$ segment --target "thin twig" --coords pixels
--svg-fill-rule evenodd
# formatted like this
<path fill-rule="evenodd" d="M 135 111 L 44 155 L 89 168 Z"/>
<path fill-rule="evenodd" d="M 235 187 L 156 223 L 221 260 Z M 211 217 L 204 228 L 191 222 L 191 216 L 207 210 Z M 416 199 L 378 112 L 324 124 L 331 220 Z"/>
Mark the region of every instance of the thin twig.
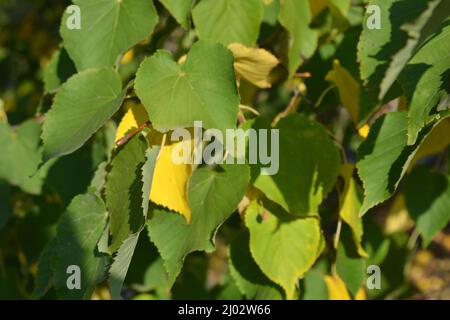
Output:
<path fill-rule="evenodd" d="M 247 121 L 243 112 L 241 111 L 243 110 L 239 110 L 238 115 L 238 123 L 241 124 L 245 123 Z"/>
<path fill-rule="evenodd" d="M 322 92 L 322 93 L 317 101 L 315 105 L 316 108 L 320 106 L 326 96 L 330 91 L 336 87 L 335 85 L 332 85 L 330 86 Z"/>
<path fill-rule="evenodd" d="M 157 160 L 159 160 L 165 145 L 167 137 L 167 133 L 164 133 L 162 140 L 160 149 L 157 156 Z"/>
<path fill-rule="evenodd" d="M 301 92 L 297 89 L 294 89 L 294 91 L 293 95 L 290 100 L 288 105 L 282 112 L 277 115 L 273 122 L 273 125 L 276 125 L 279 121 L 280 120 L 288 115 L 293 112 L 295 112 L 295 110 L 299 101 L 300 93 Z"/>
<path fill-rule="evenodd" d="M 299 78 L 311 78 L 312 76 L 313 75 L 309 72 L 298 72 L 300 73 L 296 73 L 295 76 Z"/>
<path fill-rule="evenodd" d="M 342 221 L 340 218 L 337 225 L 337 227 L 334 240 L 334 249 L 336 249 L 337 250 L 339 242 L 341 231 L 342 225 Z"/>
<path fill-rule="evenodd" d="M 4 109 L 4 105 L 3 100 L 0 99 L 0 122 L 8 123 L 8 120 L 7 115 Z"/>
<path fill-rule="evenodd" d="M 118 146 L 122 146 L 123 145 L 134 136 L 145 128 L 149 125 L 149 122 L 146 122 L 137 128 L 127 134 L 116 142 L 117 147 Z"/>
<path fill-rule="evenodd" d="M 260 116 L 260 113 L 256 110 L 253 108 L 249 106 L 244 105 L 240 105 L 239 108 L 243 110 L 249 111 L 257 116 Z"/>

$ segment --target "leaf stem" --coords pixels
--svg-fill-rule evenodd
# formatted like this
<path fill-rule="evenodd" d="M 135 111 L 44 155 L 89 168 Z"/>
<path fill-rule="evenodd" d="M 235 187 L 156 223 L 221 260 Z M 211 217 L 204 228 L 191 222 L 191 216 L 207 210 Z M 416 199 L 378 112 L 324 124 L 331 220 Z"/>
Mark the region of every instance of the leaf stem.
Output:
<path fill-rule="evenodd" d="M 146 122 L 137 128 L 133 130 L 117 141 L 116 144 L 117 146 L 121 146 L 123 145 L 134 136 L 145 128 L 149 125 L 149 122 Z"/>
<path fill-rule="evenodd" d="M 260 113 L 256 110 L 253 108 L 249 106 L 244 105 L 240 105 L 239 108 L 243 110 L 249 111 L 257 116 L 260 116 Z"/>
<path fill-rule="evenodd" d="M 337 250 L 339 242 L 342 226 L 342 219 L 339 219 L 336 230 L 334 241 L 334 249 Z"/>

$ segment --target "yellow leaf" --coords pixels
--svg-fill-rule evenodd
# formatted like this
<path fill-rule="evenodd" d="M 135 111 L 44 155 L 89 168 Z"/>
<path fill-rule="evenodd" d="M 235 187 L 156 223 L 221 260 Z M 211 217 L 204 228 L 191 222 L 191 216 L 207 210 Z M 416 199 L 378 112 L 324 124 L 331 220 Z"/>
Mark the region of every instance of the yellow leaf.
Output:
<path fill-rule="evenodd" d="M 187 59 L 187 55 L 186 54 L 182 55 L 178 60 L 177 63 L 180 64 L 180 65 L 185 63 Z"/>
<path fill-rule="evenodd" d="M 418 151 L 414 157 L 408 169 L 411 170 L 417 161 L 424 157 L 430 156 L 438 153 L 444 150 L 448 146 L 450 145 L 450 119 L 445 119 L 438 124 L 431 132 L 422 143 Z"/>
<path fill-rule="evenodd" d="M 357 185 L 353 177 L 354 167 L 352 164 L 343 164 L 340 175 L 344 180 L 344 189 L 339 193 L 340 203 L 340 209 L 339 214 L 343 221 L 349 225 L 352 231 L 354 242 L 356 246 L 358 254 L 363 257 L 367 257 L 368 256 L 361 244 L 363 233 L 363 229 L 362 218 L 358 216 L 362 203 L 362 194 Z"/>
<path fill-rule="evenodd" d="M 131 49 L 125 53 L 120 62 L 122 65 L 130 63 L 133 60 L 134 56 L 134 51 L 135 50 Z"/>
<path fill-rule="evenodd" d="M 191 215 L 187 197 L 187 189 L 188 181 L 192 171 L 192 166 L 189 164 L 175 164 L 172 160 L 172 151 L 182 144 L 187 143 L 194 145 L 189 141 L 185 141 L 170 143 L 170 141 L 162 147 L 156 163 L 150 197 L 151 201 L 181 214 L 186 218 L 187 222 L 190 222 Z M 134 104 L 129 109 L 118 126 L 116 137 L 116 142 L 126 135 L 131 129 L 136 128 L 148 121 L 148 116 L 143 106 L 139 104 Z"/>
<path fill-rule="evenodd" d="M 406 207 L 405 199 L 403 194 L 399 194 L 394 200 L 391 206 L 385 221 L 384 224 L 384 231 L 386 235 L 390 235 L 400 231 L 405 231 L 409 229 L 413 224 L 412 220 L 410 218 L 408 211 Z"/>
<path fill-rule="evenodd" d="M 408 102 L 406 97 L 405 96 L 401 96 L 398 101 L 398 106 L 397 110 L 400 111 L 407 111 L 408 109 Z"/>
<path fill-rule="evenodd" d="M 361 287 L 358 292 L 357 292 L 355 296 L 355 300 L 367 300 L 367 295 L 364 287 Z"/>
<path fill-rule="evenodd" d="M 2 99 L 0 97 L 0 122 L 2 122 L 7 123 L 8 121 L 6 113 L 4 109 L 4 103 Z"/>
<path fill-rule="evenodd" d="M 269 5 L 274 1 L 272 0 L 263 0 L 263 2 L 265 5 Z"/>
<path fill-rule="evenodd" d="M 115 141 L 117 142 L 127 134 L 130 130 L 135 129 L 144 124 L 148 121 L 148 116 L 146 111 L 142 105 L 139 105 L 132 102 L 127 102 L 125 106 L 129 108 L 119 124 L 116 133 L 116 137 Z"/>
<path fill-rule="evenodd" d="M 367 124 L 365 124 L 365 125 L 358 129 L 358 132 L 361 137 L 365 139 L 368 137 L 370 130 L 370 126 Z"/>
<path fill-rule="evenodd" d="M 311 12 L 313 19 L 317 16 L 327 7 L 328 3 L 328 1 L 326 0 L 309 0 Z"/>
<path fill-rule="evenodd" d="M 359 119 L 359 115 L 360 89 L 360 85 L 348 71 L 342 66 L 338 60 L 334 60 L 333 69 L 326 75 L 326 80 L 332 82 L 337 86 L 342 104 L 346 107 L 351 115 L 354 122 L 357 123 Z"/>
<path fill-rule="evenodd" d="M 329 300 L 351 300 L 350 294 L 349 294 L 347 289 L 344 283 L 338 275 L 335 275 L 331 276 L 325 275 L 324 278 L 326 284 L 328 289 L 328 292 Z"/>
<path fill-rule="evenodd" d="M 155 168 L 150 196 L 150 200 L 157 204 L 168 208 L 173 211 L 180 213 L 185 217 L 188 223 L 190 222 L 191 216 L 190 210 L 187 198 L 187 189 L 189 177 L 191 176 L 193 166 L 184 164 L 175 164 L 172 160 L 172 151 L 179 145 L 190 141 L 181 141 L 163 147 L 159 155 Z"/>
<path fill-rule="evenodd" d="M 234 57 L 234 63 L 235 69 L 238 75 L 244 78 L 256 86 L 262 88 L 267 88 L 271 87 L 269 80 L 270 73 L 279 63 L 277 58 L 269 52 L 263 49 L 247 47 L 238 43 L 229 44 L 229 48 L 232 52 Z"/>

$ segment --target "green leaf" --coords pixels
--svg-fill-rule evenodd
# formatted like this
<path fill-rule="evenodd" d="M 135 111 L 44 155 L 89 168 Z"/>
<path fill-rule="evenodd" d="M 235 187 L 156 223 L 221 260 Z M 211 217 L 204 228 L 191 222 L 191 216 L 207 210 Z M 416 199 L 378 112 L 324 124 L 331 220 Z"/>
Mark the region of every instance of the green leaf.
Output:
<path fill-rule="evenodd" d="M 151 0 L 104 0 L 100 1 L 84 0 L 73 0 L 73 4 L 80 6 L 81 18 L 81 28 L 72 30 L 67 27 L 67 21 L 70 16 L 67 12 L 63 15 L 60 31 L 64 45 L 79 71 L 85 70 L 89 68 L 108 67 L 113 66 L 118 60 L 120 55 L 139 42 L 148 38 L 151 34 L 158 20 L 158 16 Z"/>
<path fill-rule="evenodd" d="M 353 177 L 354 171 L 354 166 L 349 164 L 344 164 L 341 170 L 341 176 L 344 181 L 344 188 L 339 194 L 340 205 L 339 216 L 351 229 L 355 245 L 360 256 L 367 257 L 367 254 L 362 246 L 363 228 L 363 222 L 361 217 L 359 217 L 359 214 L 362 204 L 363 193 Z"/>
<path fill-rule="evenodd" d="M 122 239 L 124 232 L 129 233 L 131 228 L 134 233 L 128 236 L 120 246 L 114 258 L 110 271 L 111 285 L 111 293 L 112 299 L 121 299 L 121 290 L 131 262 L 139 237 L 141 231 L 147 217 L 149 202 L 149 197 L 152 184 L 152 178 L 159 150 L 157 147 L 147 149 L 145 153 L 145 164 L 142 155 L 143 148 L 147 145 L 143 137 L 133 139 L 124 147 L 123 152 L 114 159 L 113 164 L 111 188 L 107 189 L 113 195 L 107 194 L 107 199 L 111 199 L 112 206 L 116 211 L 115 220 L 111 215 L 111 222 L 118 220 L 114 226 L 118 225 L 118 233 L 119 237 L 113 237 L 112 249 L 114 250 L 118 239 Z M 124 173 L 129 178 L 125 182 L 133 183 L 129 188 L 129 193 L 134 193 L 128 196 L 128 192 L 124 192 L 128 186 L 123 184 L 121 178 Z M 136 194 L 142 194 L 141 201 L 141 207 L 136 207 L 140 200 L 137 200 Z M 131 222 L 128 226 L 127 217 L 130 220 L 134 220 L 138 223 Z M 120 188 L 126 188 L 121 192 L 115 194 Z M 143 186 L 137 190 L 137 186 Z M 133 144 L 133 140 L 138 142 Z M 126 146 L 128 151 L 124 151 Z M 135 171 L 131 170 L 135 167 Z M 139 170 L 143 171 L 139 174 Z"/>
<path fill-rule="evenodd" d="M 109 272 L 110 276 L 110 282 L 111 298 L 115 300 L 121 299 L 121 290 L 129 267 L 138 241 L 140 232 L 138 232 L 131 235 L 123 242 L 114 258 Z"/>
<path fill-rule="evenodd" d="M 421 130 L 430 121 L 430 114 L 436 113 L 436 107 L 449 96 L 450 92 L 450 17 L 442 25 L 439 31 L 421 47 L 412 60 L 409 62 L 401 76 L 401 82 L 404 88 L 409 103 L 408 122 L 408 144 L 411 145 L 415 143 Z M 449 108 L 448 100 L 443 107 Z"/>
<path fill-rule="evenodd" d="M 363 183 L 365 196 L 360 212 L 360 216 L 364 215 L 369 209 L 383 202 L 392 196 L 413 160 L 422 143 L 429 135 L 432 130 L 449 117 L 445 112 L 435 118 L 439 120 L 432 121 L 427 126 L 420 134 L 415 144 L 411 146 L 407 146 L 407 117 L 406 112 L 390 112 L 377 119 L 371 129 L 367 140 L 362 143 L 358 150 L 358 164 L 357 162 L 358 173 Z"/>
<path fill-rule="evenodd" d="M 144 291 L 154 291 L 155 296 L 160 299 L 166 299 L 170 297 L 170 288 L 168 285 L 168 280 L 167 273 L 164 267 L 163 262 L 156 248 L 150 241 L 146 232 L 141 232 L 126 278 L 126 285 L 141 292 Z"/>
<path fill-rule="evenodd" d="M 302 300 L 328 300 L 328 289 L 326 284 L 324 280 L 324 273 L 314 268 L 307 272 L 303 280 L 303 288 L 301 289 L 303 293 Z"/>
<path fill-rule="evenodd" d="M 244 165 L 221 165 L 214 169 L 205 167 L 196 170 L 190 180 L 188 193 L 192 217 L 191 223 L 187 224 L 184 216 L 159 208 L 154 210 L 153 216 L 148 222 L 147 226 L 150 238 L 157 248 L 163 258 L 165 267 L 169 274 L 170 284 L 174 281 L 179 273 L 186 255 L 195 251 L 206 251 L 211 252 L 214 248 L 214 240 L 217 229 L 233 212 L 243 197 L 249 178 L 249 168 Z"/>
<path fill-rule="evenodd" d="M 19 187 L 24 191 L 31 194 L 40 194 L 44 180 L 51 163 L 48 164 L 36 173 L 36 171 L 41 160 L 41 149 L 39 145 L 40 125 L 38 121 L 34 120 L 27 120 L 16 128 L 12 128 L 6 123 L 0 122 L 0 150 L 2 150 L 0 157 L 0 179 L 4 179 L 11 184 Z"/>
<path fill-rule="evenodd" d="M 66 211 L 62 216 L 58 224 L 56 241 L 57 241 L 56 247 L 52 261 L 52 266 L 54 277 L 54 285 L 57 291 L 58 297 L 64 299 L 90 299 L 95 285 L 104 279 L 106 271 L 106 266 L 109 260 L 107 255 L 100 254 L 97 250 L 97 244 L 102 234 L 106 224 L 107 216 L 106 208 L 102 200 L 96 196 L 91 194 L 78 195 L 73 199 Z M 70 265 L 75 265 L 79 267 L 81 271 L 81 288 L 78 290 L 69 290 L 66 283 L 70 275 L 66 273 L 67 269 Z"/>
<path fill-rule="evenodd" d="M 289 32 L 288 57 L 288 68 L 290 76 L 293 76 L 298 68 L 304 60 L 311 57 L 314 53 L 318 44 L 318 32 L 310 28 L 309 26 L 312 21 L 312 18 L 309 1 L 307 0 L 281 0 L 280 4 L 279 21 L 282 26 Z"/>
<path fill-rule="evenodd" d="M 405 193 L 406 204 L 408 211 L 415 222 L 417 230 L 419 231 L 424 241 L 424 246 L 428 246 L 435 235 L 449 223 L 450 219 L 450 176 L 432 172 L 427 167 L 417 167 L 406 180 Z"/>
<path fill-rule="evenodd" d="M 209 297 L 208 294 L 206 285 L 207 281 L 208 265 L 208 261 L 204 255 L 191 255 L 186 258 L 181 274 L 172 289 L 172 300 L 205 300 Z"/>
<path fill-rule="evenodd" d="M 107 207 L 110 213 L 110 223 L 111 243 L 110 248 L 111 252 L 115 252 L 130 233 L 136 233 L 144 222 L 142 188 L 143 184 L 142 177 L 142 169 L 146 161 L 145 154 L 147 147 L 147 143 L 145 138 L 138 134 L 131 139 L 122 147 L 118 151 L 111 164 L 111 169 L 108 175 L 105 194 Z"/>
<path fill-rule="evenodd" d="M 422 134 L 419 140 L 414 146 L 407 146 L 407 116 L 405 112 L 391 112 L 383 116 L 376 121 L 371 129 L 367 140 L 363 142 L 358 150 L 358 164 L 357 162 L 358 173 L 363 183 L 365 196 L 359 215 L 365 214 L 368 210 L 377 205 L 390 198 L 397 188 L 407 169 L 419 147 L 421 142 L 431 129 L 432 125 Z"/>
<path fill-rule="evenodd" d="M 365 194 L 364 201 L 359 213 L 361 215 L 365 213 L 374 206 L 386 200 L 393 194 L 405 172 L 410 151 L 406 149 L 406 139 L 407 122 L 406 113 L 402 112 L 391 112 L 376 120 L 369 133 L 368 139 L 362 143 L 358 151 L 358 173 L 363 183 Z"/>
<path fill-rule="evenodd" d="M 20 270 L 14 267 L 10 267 L 5 269 L 0 275 L 0 299 L 5 300 L 22 300 L 28 298 L 25 294 L 21 283 L 20 282 L 21 278 L 20 277 Z"/>
<path fill-rule="evenodd" d="M 107 172 L 107 167 L 108 163 L 105 161 L 100 163 L 96 170 L 89 186 L 89 191 L 98 195 L 101 195 L 104 188 L 106 182 Z"/>
<path fill-rule="evenodd" d="M 259 30 L 263 19 L 264 8 L 261 0 L 248 0 L 244 1 L 238 0 L 203 0 L 193 9 L 193 17 L 197 33 L 200 39 L 205 40 L 217 41 L 226 46 L 232 43 L 240 43 L 249 46 L 255 45 L 259 34 Z"/>
<path fill-rule="evenodd" d="M 339 152 L 333 142 L 328 136 L 324 128 L 317 122 L 298 114 L 292 114 L 279 122 L 276 128 L 279 129 L 279 172 L 275 175 L 261 175 L 254 181 L 254 186 L 264 192 L 267 197 L 282 206 L 287 212 L 297 215 L 318 215 L 318 207 L 334 186 L 339 172 L 340 162 Z"/>
<path fill-rule="evenodd" d="M 406 32 L 408 36 L 405 46 L 392 57 L 389 67 L 380 85 L 380 97 L 384 97 L 409 60 L 423 41 L 425 40 L 431 31 L 436 32 L 437 30 L 433 24 L 438 24 L 444 18 L 450 14 L 450 6 L 442 0 L 436 0 L 432 1 L 428 1 L 427 6 L 414 21 L 406 23 L 399 28 Z M 405 12 L 406 10 L 401 9 L 401 12 Z M 418 7 L 416 3 L 414 6 Z"/>
<path fill-rule="evenodd" d="M 246 212 L 245 219 L 245 223 L 250 231 L 250 249 L 252 256 L 259 267 L 268 278 L 282 287 L 286 294 L 286 299 L 294 299 L 298 280 L 310 269 L 316 260 L 321 247 L 321 237 L 320 224 L 317 218 L 313 217 L 307 218 L 297 218 L 287 214 L 277 207 L 270 210 L 259 205 L 255 202 L 252 202 Z"/>
<path fill-rule="evenodd" d="M 355 296 L 363 284 L 366 277 L 366 260 L 360 256 L 358 252 L 350 230 L 346 225 L 341 232 L 341 239 L 337 248 L 336 263 L 336 270 L 338 275 L 344 282 L 347 288 L 352 295 Z"/>
<path fill-rule="evenodd" d="M 71 153 L 81 147 L 98 129 L 104 125 L 107 121 L 119 108 L 122 102 L 125 92 L 122 91 L 121 81 L 119 75 L 112 69 L 104 68 L 84 71 L 72 77 L 61 87 L 56 96 L 51 110 L 47 113 L 43 128 L 42 138 L 44 143 L 44 161 L 51 158 Z"/>
<path fill-rule="evenodd" d="M 3 199 L 7 199 L 5 202 L 4 200 L 0 202 L 0 230 L 5 226 L 8 220 L 12 215 L 13 214 L 10 201 L 10 187 L 8 183 L 6 181 L 0 180 L 0 198 Z"/>
<path fill-rule="evenodd" d="M 172 15 L 180 25 L 182 25 L 186 30 L 189 26 L 189 20 L 188 16 L 193 4 L 193 0 L 160 0 L 160 1 Z"/>
<path fill-rule="evenodd" d="M 57 243 L 55 239 L 49 241 L 41 253 L 39 258 L 38 265 L 38 269 L 37 273 L 35 277 L 35 286 L 32 295 L 33 298 L 36 299 L 44 296 L 53 283 L 53 273 L 51 267 L 51 261 L 53 256 L 56 251 L 57 247 Z"/>
<path fill-rule="evenodd" d="M 56 193 L 57 193 L 63 207 L 67 207 L 70 202 L 75 196 L 86 192 L 90 183 L 94 169 L 92 165 L 92 159 L 89 155 L 91 148 L 89 145 L 85 145 L 72 154 L 50 160 L 48 163 L 54 163 L 49 170 L 45 182 L 46 187 Z M 81 171 L 80 168 L 84 168 Z"/>
<path fill-rule="evenodd" d="M 251 255 L 249 245 L 250 240 L 248 230 L 240 234 L 232 243 L 230 247 L 229 266 L 231 276 L 233 277 L 241 293 L 249 300 L 278 300 L 283 298 L 283 292 L 281 288 L 267 278 L 261 271 Z"/>
<path fill-rule="evenodd" d="M 361 90 L 359 82 L 355 79 L 347 69 L 340 64 L 339 60 L 333 60 L 333 69 L 329 71 L 326 77 L 326 80 L 332 82 L 337 88 L 339 92 L 340 100 L 343 106 L 347 109 L 355 123 L 358 124 L 360 120 L 360 100 Z"/>
<path fill-rule="evenodd" d="M 194 127 L 194 121 L 203 121 L 203 128 L 215 128 L 222 130 L 235 127 L 239 103 L 239 97 L 236 86 L 233 63 L 233 55 L 223 45 L 200 41 L 193 45 L 184 64 L 180 65 L 173 61 L 168 51 L 159 51 L 152 56 L 144 60 L 139 69 L 136 76 L 135 86 L 137 94 L 143 103 L 155 129 L 162 132 L 179 127 Z"/>
<path fill-rule="evenodd" d="M 151 189 L 153 181 L 153 177 L 157 159 L 160 151 L 161 150 L 159 146 L 153 146 L 147 149 L 145 153 L 145 157 L 146 161 L 142 168 L 142 206 L 144 218 L 148 218 L 147 217 L 149 210 L 149 201 Z"/>
<path fill-rule="evenodd" d="M 50 93 L 54 92 L 68 79 L 77 72 L 74 64 L 68 55 L 67 51 L 63 48 L 61 48 L 55 52 L 52 57 L 45 69 L 43 73 L 44 89 L 45 93 Z"/>
<path fill-rule="evenodd" d="M 441 13 L 448 11 L 448 7 L 443 0 L 419 0 L 414 2 L 397 0 L 373 0 L 368 4 L 380 6 L 381 12 L 381 29 L 369 29 L 365 20 L 363 24 L 363 31 L 360 38 L 358 54 L 361 62 L 361 75 L 369 89 L 372 99 L 382 100 L 416 51 L 431 32 L 435 31 L 435 24 L 440 22 L 447 15 Z"/>

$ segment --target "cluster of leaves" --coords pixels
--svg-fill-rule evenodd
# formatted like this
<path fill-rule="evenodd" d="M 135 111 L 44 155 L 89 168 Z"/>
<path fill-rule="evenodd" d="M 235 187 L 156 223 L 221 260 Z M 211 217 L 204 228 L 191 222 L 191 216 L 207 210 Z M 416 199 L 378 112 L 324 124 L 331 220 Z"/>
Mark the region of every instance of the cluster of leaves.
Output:
<path fill-rule="evenodd" d="M 0 297 L 83 299 L 111 297 L 140 298 L 349 299 L 382 298 L 394 292 L 400 296 L 409 292 L 404 270 L 418 234 L 426 247 L 450 219 L 450 180 L 447 150 L 450 140 L 449 96 L 450 8 L 446 0 L 282 0 L 132 0 L 114 1 L 72 0 L 81 9 L 81 29 L 70 29 L 66 23 L 73 13 L 66 10 L 59 25 L 62 42 L 42 69 L 43 93 L 29 117 L 22 109 L 1 103 L 0 124 L 0 280 Z M 202 165 L 174 164 L 171 159 L 172 150 L 192 141 L 169 141 L 170 131 L 180 127 L 191 128 L 201 120 L 205 129 L 279 129 L 279 172 L 273 176 L 263 175 L 261 165 L 240 164 Z M 382 269 L 382 290 L 365 291 L 366 267 L 375 263 Z M 78 265 L 81 270 L 81 290 L 67 288 L 67 266 Z M 381 29 L 368 28 L 366 4 L 380 7 Z"/>

